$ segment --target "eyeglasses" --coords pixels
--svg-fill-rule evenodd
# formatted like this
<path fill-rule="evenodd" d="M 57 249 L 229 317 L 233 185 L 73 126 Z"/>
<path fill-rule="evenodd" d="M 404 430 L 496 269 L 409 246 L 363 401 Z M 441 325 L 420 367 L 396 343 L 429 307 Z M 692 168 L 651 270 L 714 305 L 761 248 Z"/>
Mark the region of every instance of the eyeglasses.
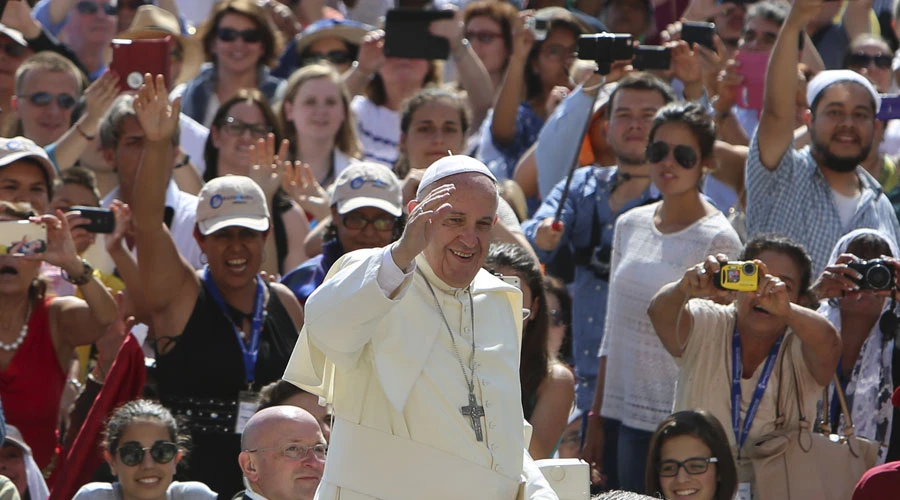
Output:
<path fill-rule="evenodd" d="M 368 219 L 360 215 L 354 214 L 349 214 L 342 216 L 341 220 L 345 228 L 353 230 L 362 230 L 371 223 L 376 231 L 386 231 L 393 230 L 396 224 L 396 218 L 392 217 L 380 217 L 373 219 Z"/>
<path fill-rule="evenodd" d="M 328 447 L 324 444 L 318 444 L 311 446 L 304 446 L 293 443 L 289 443 L 279 447 L 261 448 L 249 450 L 244 450 L 249 453 L 252 453 L 275 450 L 281 455 L 288 459 L 295 460 L 306 457 L 311 450 L 315 458 L 321 461 L 326 459 Z"/>
<path fill-rule="evenodd" d="M 245 132 L 249 132 L 251 136 L 256 139 L 265 138 L 270 131 L 271 133 L 271 128 L 261 124 L 249 124 L 234 118 L 235 117 L 228 117 L 222 127 L 225 132 L 231 136 L 236 137 L 243 136 Z"/>
<path fill-rule="evenodd" d="M 351 53 L 347 51 L 337 50 L 336 50 L 325 53 L 310 53 L 303 61 L 304 65 L 308 65 L 317 63 L 323 60 L 326 60 L 331 63 L 337 65 L 349 64 L 353 61 L 353 57 Z"/>
<path fill-rule="evenodd" d="M 560 326 L 564 326 L 565 324 L 563 316 L 562 311 L 553 308 L 550 312 L 551 326 L 557 327 Z"/>
<path fill-rule="evenodd" d="M 497 33 L 485 31 L 467 31 L 465 34 L 465 38 L 471 41 L 476 41 L 480 43 L 488 44 L 499 38 L 503 38 L 501 33 Z"/>
<path fill-rule="evenodd" d="M 718 459 L 714 457 L 705 458 L 695 457 L 686 460 L 682 462 L 674 460 L 665 460 L 661 461 L 658 467 L 658 474 L 662 477 L 673 477 L 677 476 L 679 469 L 683 467 L 688 474 L 693 475 L 698 475 L 707 472 L 710 463 L 717 463 Z"/>
<path fill-rule="evenodd" d="M 263 37 L 263 32 L 259 29 L 249 29 L 241 31 L 231 28 L 219 28 L 217 32 L 217 38 L 222 41 L 227 42 L 233 42 L 239 38 L 243 39 L 244 42 L 249 43 L 258 43 L 262 41 Z"/>
<path fill-rule="evenodd" d="M 698 163 L 698 156 L 694 149 L 686 145 L 677 145 L 673 148 L 673 155 L 676 162 L 682 167 L 686 169 L 691 169 Z M 658 163 L 665 159 L 668 155 L 671 147 L 667 142 L 657 141 L 648 145 L 646 149 L 646 156 L 648 161 L 652 163 Z"/>
<path fill-rule="evenodd" d="M 116 6 L 111 4 L 100 4 L 96 2 L 85 0 L 83 0 L 76 3 L 75 8 L 78 13 L 86 15 L 93 15 L 102 9 L 104 14 L 110 16 L 114 16 L 117 14 L 118 10 Z"/>
<path fill-rule="evenodd" d="M 890 69 L 893 58 L 890 54 L 879 54 L 871 55 L 861 52 L 851 53 L 848 59 L 848 66 L 855 67 L 867 67 L 873 63 L 880 69 Z"/>
<path fill-rule="evenodd" d="M 550 44 L 542 47 L 541 53 L 549 57 L 561 61 L 572 59 L 576 58 L 576 52 L 575 48 L 562 46 L 557 44 Z"/>
<path fill-rule="evenodd" d="M 75 97 L 69 94 L 52 94 L 45 92 L 38 92 L 30 95 L 19 95 L 18 98 L 23 98 L 28 99 L 31 104 L 35 106 L 42 107 L 48 106 L 55 100 L 58 106 L 63 109 L 70 109 L 74 107 L 77 101 Z"/>
<path fill-rule="evenodd" d="M 8 42 L 0 46 L 5 54 L 13 58 L 22 58 L 25 54 L 26 48 L 19 44 L 14 42 Z"/>
<path fill-rule="evenodd" d="M 175 443 L 167 441 L 157 441 L 149 448 L 142 447 L 140 443 L 135 441 L 130 441 L 119 446 L 118 453 L 121 460 L 126 466 L 135 466 L 142 463 L 145 456 L 145 452 L 149 450 L 152 458 L 157 464 L 166 464 L 173 460 L 178 452 L 178 447 Z"/>

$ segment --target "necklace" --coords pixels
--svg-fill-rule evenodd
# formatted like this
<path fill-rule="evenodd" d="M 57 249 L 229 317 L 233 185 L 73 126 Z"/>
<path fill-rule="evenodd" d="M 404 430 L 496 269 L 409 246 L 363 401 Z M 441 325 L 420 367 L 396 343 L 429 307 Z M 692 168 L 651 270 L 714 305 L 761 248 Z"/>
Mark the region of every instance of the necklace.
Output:
<path fill-rule="evenodd" d="M 15 341 L 11 343 L 7 343 L 0 341 L 0 349 L 8 352 L 17 350 L 21 346 L 25 339 L 27 335 L 28 331 L 28 325 L 30 317 L 31 310 L 30 306 L 26 311 L 26 315 L 25 320 L 21 329 L 18 337 Z"/>
<path fill-rule="evenodd" d="M 472 356 L 469 363 L 469 372 L 471 372 L 471 378 L 466 370 L 451 327 L 441 307 L 433 287 L 423 273 L 419 270 L 420 274 L 423 278 L 432 296 L 450 337 L 454 352 L 466 382 L 468 391 L 468 404 L 459 408 L 462 415 L 471 419 L 471 425 L 475 433 L 477 441 L 483 441 L 483 433 L 481 423 L 481 418 L 485 415 L 483 406 L 478 405 L 474 391 L 475 367 L 475 357 L 474 306 L 471 290 L 467 290 L 469 298 L 470 306 L 471 322 L 473 330 L 472 335 Z"/>

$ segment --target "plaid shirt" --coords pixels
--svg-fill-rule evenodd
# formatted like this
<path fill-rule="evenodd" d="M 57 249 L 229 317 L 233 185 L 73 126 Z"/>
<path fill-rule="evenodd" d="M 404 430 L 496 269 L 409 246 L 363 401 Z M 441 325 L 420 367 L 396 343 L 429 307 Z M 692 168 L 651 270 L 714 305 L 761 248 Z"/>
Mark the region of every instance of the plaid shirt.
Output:
<path fill-rule="evenodd" d="M 749 237 L 761 233 L 773 233 L 789 237 L 804 246 L 812 259 L 814 276 L 818 275 L 825 267 L 832 249 L 842 235 L 857 228 L 870 228 L 878 230 L 900 242 L 900 226 L 891 204 L 883 193 L 878 182 L 861 167 L 857 167 L 857 174 L 861 182 L 862 190 L 856 212 L 846 227 L 842 226 L 832 190 L 813 157 L 809 145 L 800 150 L 789 147 L 782 157 L 776 169 L 771 171 L 765 168 L 760 160 L 758 139 L 755 134 L 751 143 L 746 169 L 747 209 L 747 225 Z"/>

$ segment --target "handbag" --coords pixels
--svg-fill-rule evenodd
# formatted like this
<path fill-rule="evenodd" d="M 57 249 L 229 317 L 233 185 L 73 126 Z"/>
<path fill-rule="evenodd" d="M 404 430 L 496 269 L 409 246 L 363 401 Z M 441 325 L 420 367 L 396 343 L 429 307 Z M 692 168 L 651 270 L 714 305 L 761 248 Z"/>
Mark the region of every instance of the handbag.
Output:
<path fill-rule="evenodd" d="M 793 500 L 846 500 L 851 498 L 854 487 L 865 471 L 876 464 L 879 443 L 855 435 L 851 416 L 842 387 L 835 374 L 834 379 L 836 391 L 845 420 L 845 425 L 839 434 L 830 433 L 831 428 L 825 408 L 825 433 L 814 431 L 803 412 L 799 381 L 796 369 L 792 362 L 792 379 L 800 417 L 798 429 L 785 429 L 780 376 L 776 407 L 776 430 L 763 436 L 754 443 L 750 458 L 755 473 L 754 498 L 762 500 L 778 499 Z M 781 366 L 790 352 L 786 350 L 781 361 Z M 825 400 L 827 405 L 827 386 Z"/>

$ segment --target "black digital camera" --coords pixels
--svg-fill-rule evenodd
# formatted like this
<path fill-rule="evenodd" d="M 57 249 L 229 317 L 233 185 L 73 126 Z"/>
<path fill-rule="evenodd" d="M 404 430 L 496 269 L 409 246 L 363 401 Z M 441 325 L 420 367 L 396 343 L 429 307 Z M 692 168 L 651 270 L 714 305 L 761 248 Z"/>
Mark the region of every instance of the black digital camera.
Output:
<path fill-rule="evenodd" d="M 591 270 L 597 279 L 604 281 L 609 281 L 611 266 L 611 247 L 608 245 L 601 245 L 594 248 L 587 263 L 586 267 Z"/>
<path fill-rule="evenodd" d="M 600 34 L 580 35 L 578 42 L 578 58 L 584 60 L 594 60 L 597 64 L 599 73 L 604 75 L 609 73 L 612 62 L 626 60 L 631 60 L 634 55 L 634 49 L 631 34 L 599 33 Z"/>
<path fill-rule="evenodd" d="M 850 278 L 858 285 L 861 290 L 889 290 L 893 289 L 895 282 L 895 274 L 893 268 L 882 259 L 874 259 L 869 261 L 855 262 L 848 263 L 847 266 L 862 275 L 859 279 Z"/>

